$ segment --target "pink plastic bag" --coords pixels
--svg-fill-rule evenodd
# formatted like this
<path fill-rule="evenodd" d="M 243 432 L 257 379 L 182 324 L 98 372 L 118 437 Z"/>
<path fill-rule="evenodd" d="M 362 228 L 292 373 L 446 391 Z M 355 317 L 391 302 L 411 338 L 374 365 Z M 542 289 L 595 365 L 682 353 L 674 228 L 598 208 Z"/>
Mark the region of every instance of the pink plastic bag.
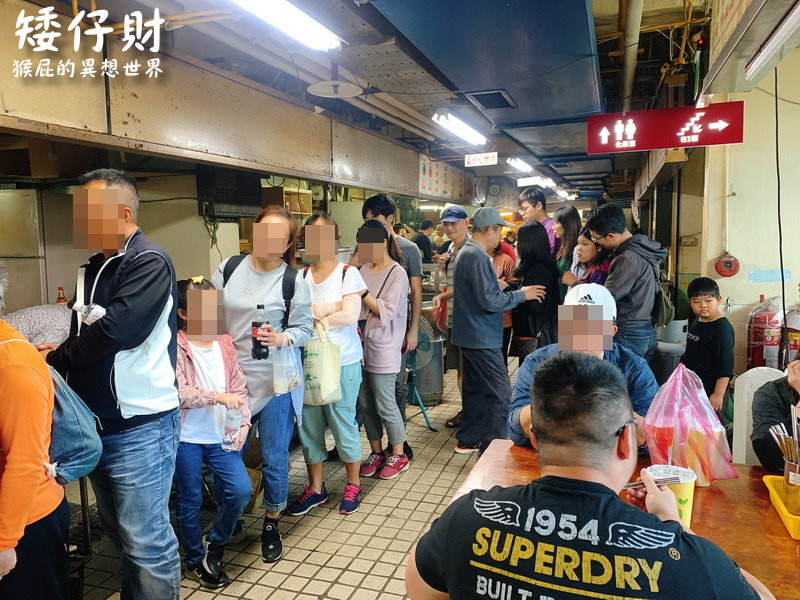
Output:
<path fill-rule="evenodd" d="M 667 381 L 658 391 L 645 418 L 644 426 L 647 437 L 647 444 L 653 464 L 671 464 L 691 469 L 697 474 L 697 485 L 706 485 L 711 481 L 739 477 L 731 464 L 732 455 L 726 436 L 724 427 L 720 422 L 709 401 L 699 377 L 681 363 Z"/>

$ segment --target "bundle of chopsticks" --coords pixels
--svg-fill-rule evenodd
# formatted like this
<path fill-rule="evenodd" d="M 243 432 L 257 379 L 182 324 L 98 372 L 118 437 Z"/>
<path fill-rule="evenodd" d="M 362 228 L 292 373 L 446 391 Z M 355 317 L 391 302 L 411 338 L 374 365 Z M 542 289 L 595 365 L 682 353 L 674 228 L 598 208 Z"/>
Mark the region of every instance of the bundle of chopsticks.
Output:
<path fill-rule="evenodd" d="M 795 406 L 790 406 L 790 410 L 792 431 L 792 435 L 789 435 L 785 426 L 783 423 L 770 427 L 770 433 L 786 460 L 796 464 L 800 463 L 800 439 L 798 423 L 798 408 Z"/>
<path fill-rule="evenodd" d="M 666 477 L 658 479 L 655 479 L 655 484 L 658 486 L 671 485 L 681 483 L 680 477 L 674 476 L 672 477 Z M 632 482 L 625 485 L 623 489 L 636 489 L 645 487 L 644 482 L 640 481 Z"/>

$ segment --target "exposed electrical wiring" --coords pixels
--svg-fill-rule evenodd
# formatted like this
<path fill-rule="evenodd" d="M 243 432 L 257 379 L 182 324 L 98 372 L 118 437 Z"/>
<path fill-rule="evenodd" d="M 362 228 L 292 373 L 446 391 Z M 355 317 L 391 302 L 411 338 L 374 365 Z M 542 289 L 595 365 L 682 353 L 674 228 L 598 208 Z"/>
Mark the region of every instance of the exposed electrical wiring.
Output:
<path fill-rule="evenodd" d="M 786 320 L 786 308 L 785 279 L 783 248 L 783 235 L 781 201 L 780 141 L 779 128 L 779 101 L 778 78 L 778 69 L 776 65 L 774 72 L 774 85 L 775 89 L 774 98 L 775 120 L 775 147 L 776 169 L 777 195 L 777 215 L 778 237 L 779 264 L 781 279 L 781 299 L 783 319 L 782 320 L 779 356 L 782 363 L 788 344 L 788 328 Z"/>

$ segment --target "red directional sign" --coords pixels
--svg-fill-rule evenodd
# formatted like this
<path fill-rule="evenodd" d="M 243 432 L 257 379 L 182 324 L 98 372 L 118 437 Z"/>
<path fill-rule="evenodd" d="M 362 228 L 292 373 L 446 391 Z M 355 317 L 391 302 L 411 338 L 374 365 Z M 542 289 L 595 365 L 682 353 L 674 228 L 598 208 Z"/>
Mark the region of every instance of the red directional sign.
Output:
<path fill-rule="evenodd" d="M 706 108 L 685 107 L 637 111 L 588 116 L 587 139 L 588 154 L 599 154 L 671 148 L 741 143 L 743 138 L 744 101 L 710 104 Z"/>

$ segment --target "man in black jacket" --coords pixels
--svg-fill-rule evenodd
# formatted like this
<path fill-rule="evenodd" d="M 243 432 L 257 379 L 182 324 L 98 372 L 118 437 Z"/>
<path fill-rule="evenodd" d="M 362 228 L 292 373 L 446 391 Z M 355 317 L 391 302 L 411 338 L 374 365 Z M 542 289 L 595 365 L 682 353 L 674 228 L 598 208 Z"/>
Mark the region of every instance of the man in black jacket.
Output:
<path fill-rule="evenodd" d="M 618 330 L 614 340 L 649 362 L 655 349 L 656 333 L 651 316 L 658 287 L 658 279 L 661 263 L 667 258 L 667 251 L 657 242 L 641 234 L 634 235 L 628 230 L 625 216 L 621 208 L 608 204 L 601 207 L 590 216 L 586 224 L 593 242 L 612 252 L 612 260 L 605 285 L 616 301 L 618 314 L 616 323 Z"/>
<path fill-rule="evenodd" d="M 90 477 L 104 529 L 123 556 L 122 599 L 178 600 L 181 574 L 177 540 L 169 521 L 168 502 L 179 435 L 178 395 L 175 376 L 177 290 L 173 264 L 164 249 L 149 241 L 137 226 L 138 195 L 135 181 L 126 173 L 112 169 L 101 169 L 85 174 L 74 197 L 74 243 L 78 248 L 103 249 L 79 269 L 70 336 L 61 346 L 40 345 L 47 362 L 66 375 L 71 386 L 95 413 L 103 443 L 103 456 Z M 86 316 L 78 310 L 82 305 L 93 310 Z"/>
<path fill-rule="evenodd" d="M 792 432 L 790 406 L 797 405 L 800 398 L 800 352 L 793 362 L 787 366 L 787 376 L 766 383 L 757 390 L 753 398 L 752 409 L 753 427 L 750 437 L 753 449 L 762 465 L 769 470 L 777 472 L 784 472 L 784 461 L 782 453 L 769 433 L 769 428 L 775 425 L 784 424 L 788 431 Z"/>

